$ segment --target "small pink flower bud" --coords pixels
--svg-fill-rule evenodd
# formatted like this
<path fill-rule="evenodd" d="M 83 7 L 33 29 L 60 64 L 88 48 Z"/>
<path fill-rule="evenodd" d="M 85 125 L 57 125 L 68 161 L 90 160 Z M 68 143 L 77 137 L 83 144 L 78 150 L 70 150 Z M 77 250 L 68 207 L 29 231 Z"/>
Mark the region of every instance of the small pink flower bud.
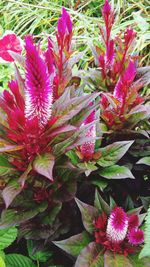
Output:
<path fill-rule="evenodd" d="M 137 245 L 139 245 L 143 243 L 144 241 L 144 232 L 141 230 L 136 228 L 134 229 L 133 229 L 129 232 L 128 237 L 129 243 L 136 246 Z"/>

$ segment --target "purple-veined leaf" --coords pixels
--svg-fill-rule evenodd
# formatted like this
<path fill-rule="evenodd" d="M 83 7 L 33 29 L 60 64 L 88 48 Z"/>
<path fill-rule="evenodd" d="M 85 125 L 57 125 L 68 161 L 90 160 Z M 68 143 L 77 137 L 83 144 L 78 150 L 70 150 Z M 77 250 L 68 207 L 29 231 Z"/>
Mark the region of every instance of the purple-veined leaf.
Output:
<path fill-rule="evenodd" d="M 6 207 L 7 209 L 9 206 L 17 195 L 22 191 L 22 187 L 16 182 L 18 181 L 11 181 L 4 189 L 2 192 L 2 196 L 4 200 Z"/>
<path fill-rule="evenodd" d="M 128 114 L 129 120 L 128 118 L 128 122 L 132 125 L 132 128 L 139 122 L 143 120 L 148 119 L 150 118 L 150 108 L 147 104 L 147 106 L 145 105 L 139 105 L 137 106 L 131 110 Z"/>
<path fill-rule="evenodd" d="M 94 242 L 91 242 L 87 247 L 83 249 L 77 259 L 76 264 L 75 262 L 75 267 L 102 267 L 104 266 L 103 253 L 103 252 L 100 246 Z"/>
<path fill-rule="evenodd" d="M 42 204 L 37 204 L 33 206 L 32 210 L 21 211 L 16 209 L 6 209 L 2 211 L 1 216 L 0 225 L 0 229 L 3 229 L 12 226 L 20 225 L 20 224 L 25 222 L 32 218 L 34 218 L 37 214 L 41 213 L 46 210 L 47 206 L 47 203 L 45 202 L 40 203 Z"/>
<path fill-rule="evenodd" d="M 55 159 L 53 155 L 49 153 L 48 153 L 41 155 L 37 156 L 33 163 L 33 167 L 36 172 L 46 177 L 50 180 L 53 181 L 53 168 L 55 163 Z"/>
<path fill-rule="evenodd" d="M 60 117 L 60 119 L 56 119 L 58 120 L 53 124 L 52 128 L 55 128 L 65 123 L 69 120 L 73 118 L 76 115 L 85 107 L 97 97 L 99 96 L 99 93 L 92 93 L 94 94 L 71 98 L 69 101 L 65 101 L 59 105 L 60 101 L 58 98 L 58 105 L 56 100 L 53 111 L 54 115 Z"/>
<path fill-rule="evenodd" d="M 0 147 L 0 153 L 2 153 L 6 152 L 7 153 L 21 150 L 25 147 L 22 145 L 7 145 L 3 147 Z"/>
<path fill-rule="evenodd" d="M 103 169 L 98 172 L 100 176 L 101 176 L 108 179 L 122 179 L 129 178 L 134 179 L 134 177 L 129 169 L 126 167 L 124 166 L 114 165 Z"/>
<path fill-rule="evenodd" d="M 21 94 L 22 95 L 24 95 L 24 90 L 25 86 L 24 79 L 23 79 L 17 66 L 15 65 L 17 64 L 14 64 L 15 72 L 15 79 L 17 82 L 18 83 Z"/>
<path fill-rule="evenodd" d="M 76 257 L 80 254 L 81 250 L 87 246 L 90 242 L 91 240 L 91 236 L 90 238 L 89 234 L 85 231 L 81 233 L 73 236 L 67 239 L 59 241 L 53 241 L 53 242 L 55 245 L 71 255 Z"/>
<path fill-rule="evenodd" d="M 103 167 L 108 167 L 113 165 L 121 159 L 128 150 L 133 143 L 135 141 L 123 141 L 119 142 L 116 142 L 105 147 L 101 149 L 100 148 L 100 153 L 101 151 L 102 155 L 98 161 L 97 160 L 97 164 Z"/>
<path fill-rule="evenodd" d="M 31 162 L 25 171 L 20 177 L 18 181 L 20 184 L 23 189 L 23 187 L 24 185 L 26 180 L 28 177 L 28 175 L 32 169 L 32 165 Z"/>
<path fill-rule="evenodd" d="M 54 137 L 55 135 L 59 135 L 59 134 L 68 132 L 73 131 L 73 133 L 76 129 L 76 127 L 71 125 L 64 125 L 51 131 L 49 134 L 50 137 Z"/>
<path fill-rule="evenodd" d="M 73 134 L 68 138 L 67 138 L 63 141 L 57 144 L 53 147 L 53 154 L 57 156 L 70 150 L 79 145 L 84 143 L 86 141 L 90 140 L 94 140 L 97 138 L 95 137 L 92 139 L 91 137 L 86 139 L 86 138 L 82 136 L 84 136 L 84 132 L 86 132 L 95 122 L 95 121 L 93 122 L 88 124 L 81 127 Z"/>
<path fill-rule="evenodd" d="M 73 56 L 68 60 L 68 65 L 67 68 L 68 66 L 71 70 L 73 66 L 77 63 L 78 63 L 78 62 L 82 57 L 83 59 L 84 54 L 85 56 L 86 51 L 84 50 L 83 52 L 79 52 L 75 54 L 71 55 Z"/>
<path fill-rule="evenodd" d="M 94 222 L 95 218 L 97 218 L 99 213 L 97 209 L 94 207 L 83 202 L 76 198 L 75 200 L 78 206 L 78 207 L 80 210 L 82 217 L 83 224 L 86 230 L 91 234 L 93 233 L 94 229 Z"/>
<path fill-rule="evenodd" d="M 123 255 L 117 254 L 110 251 L 106 251 L 104 255 L 104 267 L 113 267 L 111 266 L 116 267 L 133 267 L 132 263 L 130 262 L 129 258 Z"/>
<path fill-rule="evenodd" d="M 60 185 L 58 189 L 55 193 L 54 196 L 54 198 L 56 201 L 65 202 L 72 200 L 75 197 L 77 189 L 77 183 L 75 179 L 72 178 L 74 178 L 72 175 L 71 180 L 65 182 L 61 184 Z M 74 176 L 76 175 L 74 174 L 73 174 Z"/>
<path fill-rule="evenodd" d="M 150 166 L 150 157 L 145 157 L 141 158 L 139 161 L 138 160 L 136 164 L 144 164 Z"/>

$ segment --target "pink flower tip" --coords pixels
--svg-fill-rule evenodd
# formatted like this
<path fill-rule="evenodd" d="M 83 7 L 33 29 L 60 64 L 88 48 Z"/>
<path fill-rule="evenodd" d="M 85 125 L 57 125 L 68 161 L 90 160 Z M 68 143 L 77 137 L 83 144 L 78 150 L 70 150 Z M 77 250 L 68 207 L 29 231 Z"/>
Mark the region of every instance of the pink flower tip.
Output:
<path fill-rule="evenodd" d="M 124 73 L 122 77 L 122 81 L 127 84 L 131 84 L 134 79 L 136 75 L 136 70 L 134 62 L 131 60 L 130 61 L 127 68 Z"/>
<path fill-rule="evenodd" d="M 122 242 L 125 238 L 127 233 L 128 227 L 128 219 L 126 214 L 122 208 L 121 207 L 117 207 L 113 209 L 108 220 L 107 228 L 106 230 L 107 238 L 113 243 L 118 243 Z"/>
<path fill-rule="evenodd" d="M 105 3 L 102 9 L 102 12 L 105 17 L 105 15 L 108 16 L 109 15 L 111 11 L 111 7 L 108 0 L 105 0 Z"/>
<path fill-rule="evenodd" d="M 66 21 L 66 25 L 69 33 L 73 32 L 72 31 L 72 22 L 69 14 L 63 6 L 62 9 L 62 16 L 65 21 Z"/>
<path fill-rule="evenodd" d="M 136 32 L 131 28 L 127 28 L 127 29 L 124 34 L 125 45 L 128 46 L 129 46 L 136 36 Z"/>
<path fill-rule="evenodd" d="M 136 229 L 133 229 L 129 232 L 128 237 L 129 243 L 136 246 L 136 245 L 140 245 L 141 244 L 144 242 L 144 231 L 143 231 L 139 229 L 135 228 Z"/>
<path fill-rule="evenodd" d="M 12 56 L 10 55 L 9 51 L 15 52 L 16 53 L 21 54 L 23 48 L 21 40 L 14 32 L 10 31 L 6 31 L 2 38 L 0 40 L 0 58 L 5 61 L 8 62 L 13 62 L 14 60 Z"/>

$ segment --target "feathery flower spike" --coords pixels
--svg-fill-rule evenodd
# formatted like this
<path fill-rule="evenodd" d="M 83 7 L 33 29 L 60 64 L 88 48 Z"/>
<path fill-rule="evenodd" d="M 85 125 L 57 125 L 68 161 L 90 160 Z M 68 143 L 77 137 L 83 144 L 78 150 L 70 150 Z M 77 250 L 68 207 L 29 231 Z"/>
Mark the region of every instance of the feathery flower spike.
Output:
<path fill-rule="evenodd" d="M 41 128 L 46 125 L 51 115 L 52 110 L 51 109 L 53 97 L 52 87 L 51 85 L 47 67 L 44 61 L 40 56 L 39 53 L 30 36 L 29 36 L 25 38 L 26 44 L 26 78 L 25 99 L 25 115 L 28 120 L 32 120 L 36 118 L 38 122 L 39 127 Z"/>
<path fill-rule="evenodd" d="M 128 219 L 126 214 L 122 208 L 118 207 L 117 207 L 113 209 L 108 220 L 107 228 L 106 232 L 107 234 L 107 238 L 114 243 L 118 243 L 122 242 L 125 238 L 127 233 L 128 227 Z"/>

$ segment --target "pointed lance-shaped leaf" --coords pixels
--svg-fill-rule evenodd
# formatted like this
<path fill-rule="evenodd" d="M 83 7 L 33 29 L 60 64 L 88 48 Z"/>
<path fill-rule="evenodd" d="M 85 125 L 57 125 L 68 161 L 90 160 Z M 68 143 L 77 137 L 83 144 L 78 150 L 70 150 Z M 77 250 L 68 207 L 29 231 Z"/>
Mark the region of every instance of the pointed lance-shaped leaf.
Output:
<path fill-rule="evenodd" d="M 91 239 L 90 235 L 85 231 L 81 233 L 73 236 L 67 239 L 59 241 L 53 241 L 54 244 L 66 252 L 70 254 L 75 257 L 79 255 L 82 249 L 84 248 L 90 243 Z"/>
<path fill-rule="evenodd" d="M 135 265 L 132 265 L 132 264 L 129 259 L 129 258 L 124 255 L 117 254 L 110 251 L 106 251 L 104 255 L 104 266 L 106 267 L 110 267 L 114 266 L 117 267 L 132 267 Z"/>
<path fill-rule="evenodd" d="M 33 43 L 32 38 L 28 36 L 25 41 L 26 41 L 26 77 L 25 98 L 25 114 L 27 119 L 30 120 L 37 118 L 40 127 L 42 127 L 47 124 L 48 121 L 51 115 L 51 109 L 53 97 L 53 93 L 52 88 L 50 81 L 47 67 L 44 61 L 39 54 L 39 52 L 35 45 Z"/>
<path fill-rule="evenodd" d="M 90 242 L 88 246 L 83 249 L 77 259 L 76 264 L 75 262 L 75 267 L 102 267 L 104 266 L 103 253 L 103 249 L 95 242 Z"/>
<path fill-rule="evenodd" d="M 46 154 L 37 156 L 33 163 L 34 170 L 38 173 L 46 177 L 50 180 L 53 181 L 53 168 L 55 161 L 54 155 L 46 153 L 48 154 Z"/>
<path fill-rule="evenodd" d="M 94 225 L 93 223 L 96 217 L 97 219 L 99 212 L 95 207 L 94 207 L 85 203 L 84 203 L 78 199 L 76 198 L 75 200 L 80 210 L 82 217 L 83 224 L 85 228 L 87 231 L 88 232 L 92 234 L 94 230 Z"/>

